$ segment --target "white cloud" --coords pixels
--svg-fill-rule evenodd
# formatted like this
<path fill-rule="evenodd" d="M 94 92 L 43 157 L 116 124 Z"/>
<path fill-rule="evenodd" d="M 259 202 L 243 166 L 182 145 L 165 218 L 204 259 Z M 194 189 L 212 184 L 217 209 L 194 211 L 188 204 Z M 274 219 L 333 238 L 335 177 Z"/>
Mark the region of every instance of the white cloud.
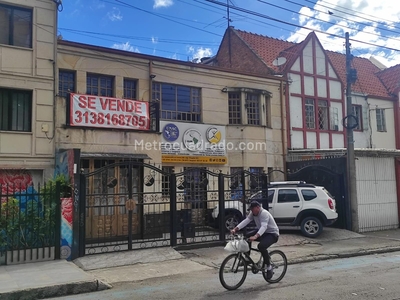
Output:
<path fill-rule="evenodd" d="M 154 0 L 154 4 L 153 7 L 154 9 L 162 7 L 168 7 L 173 5 L 173 0 Z"/>
<path fill-rule="evenodd" d="M 128 42 L 119 44 L 114 44 L 113 43 L 112 48 L 120 50 L 128 51 L 133 52 L 140 53 L 138 47 L 133 46 Z"/>
<path fill-rule="evenodd" d="M 91 8 L 95 10 L 97 10 L 105 8 L 105 4 L 101 2 L 98 0 L 93 0 L 92 3 Z"/>
<path fill-rule="evenodd" d="M 378 1 L 368 0 L 318 0 L 314 6 L 309 8 L 304 7 L 299 10 L 302 15 L 298 18 L 299 25 L 315 30 L 323 31 L 316 33 L 324 48 L 328 50 L 344 53 L 345 32 L 349 32 L 352 54 L 356 56 L 369 57 L 372 55 L 378 59 L 387 66 L 392 66 L 396 64 L 400 64 L 400 52 L 382 48 L 382 46 L 396 49 L 400 49 L 400 30 L 395 28 L 400 28 L 400 7 L 394 0 L 382 0 Z M 302 28 L 300 28 L 288 38 L 289 41 L 300 42 L 304 40 L 310 30 Z M 361 41 L 364 43 L 353 41 L 355 40 Z M 323 33 L 329 33 L 329 36 Z"/>
<path fill-rule="evenodd" d="M 113 9 L 107 13 L 107 17 L 112 21 L 120 21 L 124 18 L 123 17 L 119 9 L 115 7 L 113 7 Z"/>
<path fill-rule="evenodd" d="M 192 55 L 192 61 L 196 61 L 199 62 L 201 58 L 206 57 L 210 57 L 214 54 L 212 54 L 212 50 L 211 48 L 207 48 L 199 47 L 196 49 L 192 46 L 188 46 L 187 51 L 188 53 Z"/>
<path fill-rule="evenodd" d="M 151 38 L 152 44 L 157 44 L 158 42 L 158 37 L 153 37 Z"/>

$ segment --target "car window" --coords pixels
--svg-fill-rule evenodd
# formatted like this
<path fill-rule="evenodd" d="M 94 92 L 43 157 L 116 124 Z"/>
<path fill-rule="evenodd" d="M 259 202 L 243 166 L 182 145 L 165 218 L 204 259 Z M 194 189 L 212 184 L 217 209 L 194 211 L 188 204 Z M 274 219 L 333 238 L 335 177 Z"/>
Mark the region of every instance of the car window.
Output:
<path fill-rule="evenodd" d="M 330 198 L 334 199 L 334 196 L 332 195 L 331 194 L 327 189 L 323 188 L 323 190 Z"/>
<path fill-rule="evenodd" d="M 301 201 L 300 200 L 296 189 L 280 189 L 278 192 L 278 203 L 297 202 Z"/>
<path fill-rule="evenodd" d="M 271 203 L 272 203 L 275 191 L 276 190 L 268 190 L 268 202 Z"/>
<path fill-rule="evenodd" d="M 301 192 L 305 201 L 309 201 L 314 199 L 318 196 L 317 195 L 315 192 L 316 191 L 304 189 L 302 190 L 301 191 Z"/>

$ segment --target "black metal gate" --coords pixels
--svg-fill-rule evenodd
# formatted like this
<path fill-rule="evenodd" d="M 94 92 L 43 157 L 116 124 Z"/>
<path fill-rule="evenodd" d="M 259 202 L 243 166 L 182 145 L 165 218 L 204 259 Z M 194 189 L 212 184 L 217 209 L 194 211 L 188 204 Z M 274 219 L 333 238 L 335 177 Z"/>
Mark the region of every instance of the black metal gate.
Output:
<path fill-rule="evenodd" d="M 345 178 L 346 178 L 346 158 L 331 158 L 329 159 L 323 159 L 306 161 L 292 162 L 287 162 L 287 168 L 289 171 L 287 175 L 288 180 L 297 181 L 301 180 L 309 183 L 325 187 L 332 195 L 335 199 L 336 203 L 336 207 L 338 214 L 338 220 L 331 226 L 333 227 L 351 229 L 350 220 L 349 207 L 347 201 L 347 191 Z"/>
<path fill-rule="evenodd" d="M 128 161 L 106 164 L 92 171 L 81 174 L 80 179 L 80 247 L 79 256 L 90 254 L 164 246 L 181 247 L 192 247 L 197 244 L 222 243 L 226 238 L 227 230 L 225 213 L 230 211 L 227 206 L 229 201 L 237 206 L 238 218 L 236 223 L 241 221 L 247 213 L 245 200 L 251 195 L 257 193 L 257 200 L 262 201 L 267 199 L 268 176 L 263 172 L 258 172 L 242 170 L 233 174 L 223 174 L 219 171 L 213 172 L 205 168 L 184 168 L 176 173 L 171 166 L 161 168 L 138 161 Z"/>

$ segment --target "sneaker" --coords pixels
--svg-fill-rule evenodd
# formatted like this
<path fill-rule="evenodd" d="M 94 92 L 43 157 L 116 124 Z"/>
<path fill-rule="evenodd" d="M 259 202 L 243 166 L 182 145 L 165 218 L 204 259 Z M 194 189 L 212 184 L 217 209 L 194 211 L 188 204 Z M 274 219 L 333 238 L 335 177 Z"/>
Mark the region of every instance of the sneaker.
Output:
<path fill-rule="evenodd" d="M 271 279 L 273 275 L 273 269 L 269 269 L 271 270 L 267 270 L 267 279 Z"/>

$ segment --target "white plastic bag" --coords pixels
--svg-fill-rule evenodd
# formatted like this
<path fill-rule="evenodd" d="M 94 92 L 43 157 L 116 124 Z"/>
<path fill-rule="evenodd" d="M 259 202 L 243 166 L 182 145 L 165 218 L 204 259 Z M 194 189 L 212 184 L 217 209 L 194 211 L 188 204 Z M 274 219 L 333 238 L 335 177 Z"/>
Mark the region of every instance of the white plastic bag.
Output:
<path fill-rule="evenodd" d="M 234 253 L 241 252 L 248 252 L 249 250 L 249 246 L 247 242 L 242 238 L 238 238 L 240 239 L 235 239 L 228 242 L 224 249 L 225 250 L 231 252 L 236 252 Z"/>

